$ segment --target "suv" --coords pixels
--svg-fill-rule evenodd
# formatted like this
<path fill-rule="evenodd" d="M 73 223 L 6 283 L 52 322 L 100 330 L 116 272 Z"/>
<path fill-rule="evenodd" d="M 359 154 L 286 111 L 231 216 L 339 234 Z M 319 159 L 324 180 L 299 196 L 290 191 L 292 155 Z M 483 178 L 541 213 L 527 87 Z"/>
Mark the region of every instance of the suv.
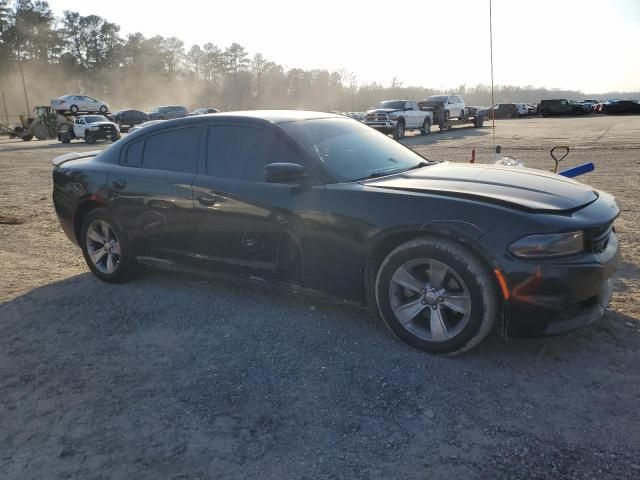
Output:
<path fill-rule="evenodd" d="M 149 116 L 151 120 L 166 120 L 185 117 L 190 115 L 188 111 L 185 106 L 159 106 L 151 109 Z"/>
<path fill-rule="evenodd" d="M 467 115 L 465 103 L 460 95 L 435 95 L 427 98 L 422 104 L 436 111 L 440 106 L 444 106 L 445 110 L 445 120 L 447 121 L 453 118 L 465 119 Z"/>
<path fill-rule="evenodd" d="M 577 102 L 566 99 L 551 99 L 549 100 L 542 100 L 539 105 L 539 112 L 544 117 L 551 115 L 567 115 L 571 114 L 578 115 L 589 113 L 587 107 Z"/>
<path fill-rule="evenodd" d="M 92 144 L 101 139 L 108 139 L 115 142 L 121 137 L 118 125 L 108 120 L 104 116 L 98 115 L 80 115 L 74 119 L 73 127 L 59 133 L 57 139 L 63 143 L 69 143 L 73 138 L 82 139 L 88 144 Z"/>
<path fill-rule="evenodd" d="M 393 133 L 393 138 L 397 140 L 403 138 L 406 130 L 420 130 L 422 135 L 428 135 L 433 121 L 433 113 L 429 110 L 421 110 L 417 102 L 405 100 L 392 100 L 390 101 L 382 101 L 373 109 L 367 111 L 364 119 L 364 123 L 386 134 Z"/>

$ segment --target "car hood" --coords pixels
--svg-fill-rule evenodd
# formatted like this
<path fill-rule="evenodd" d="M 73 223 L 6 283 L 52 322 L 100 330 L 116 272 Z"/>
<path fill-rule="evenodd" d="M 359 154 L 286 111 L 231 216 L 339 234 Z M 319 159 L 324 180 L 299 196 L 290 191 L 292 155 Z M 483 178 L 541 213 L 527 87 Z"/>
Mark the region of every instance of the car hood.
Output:
<path fill-rule="evenodd" d="M 101 121 L 97 122 L 87 123 L 86 126 L 92 126 L 109 125 L 111 126 L 116 125 L 112 122 L 108 121 L 104 120 L 106 121 Z"/>
<path fill-rule="evenodd" d="M 377 109 L 373 109 L 369 110 L 366 112 L 367 114 L 376 113 L 392 113 L 397 112 L 404 111 L 403 109 L 385 108 L 379 108 Z"/>
<path fill-rule="evenodd" d="M 539 170 L 516 167 L 508 167 L 484 165 L 472 165 L 444 162 L 438 164 L 394 175 L 364 181 L 361 183 L 372 187 L 467 198 L 475 198 L 494 203 L 505 204 L 517 208 L 535 211 L 559 212 L 581 208 L 597 199 L 599 194 L 588 186 L 571 179 Z"/>

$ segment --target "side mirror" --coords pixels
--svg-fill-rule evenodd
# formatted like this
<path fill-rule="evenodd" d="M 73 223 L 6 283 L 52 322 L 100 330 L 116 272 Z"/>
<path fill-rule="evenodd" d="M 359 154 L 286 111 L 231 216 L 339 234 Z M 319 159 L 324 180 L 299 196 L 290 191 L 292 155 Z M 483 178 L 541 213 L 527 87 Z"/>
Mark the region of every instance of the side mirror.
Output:
<path fill-rule="evenodd" d="M 303 179 L 305 172 L 304 166 L 293 163 L 272 163 L 264 166 L 264 176 L 266 181 L 270 183 L 295 183 L 299 182 Z"/>

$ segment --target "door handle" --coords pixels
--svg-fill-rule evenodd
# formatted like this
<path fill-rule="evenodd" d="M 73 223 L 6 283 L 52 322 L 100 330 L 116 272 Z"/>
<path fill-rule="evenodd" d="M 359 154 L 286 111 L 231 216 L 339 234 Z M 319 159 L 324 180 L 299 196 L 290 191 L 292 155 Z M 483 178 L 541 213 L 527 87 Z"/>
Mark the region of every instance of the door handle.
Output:
<path fill-rule="evenodd" d="M 126 180 L 116 180 L 112 181 L 112 186 L 116 189 L 120 190 L 125 188 L 127 184 Z"/>
<path fill-rule="evenodd" d="M 216 198 L 211 196 L 209 196 L 199 195 L 197 198 L 199 203 L 204 206 L 212 206 L 216 203 Z"/>

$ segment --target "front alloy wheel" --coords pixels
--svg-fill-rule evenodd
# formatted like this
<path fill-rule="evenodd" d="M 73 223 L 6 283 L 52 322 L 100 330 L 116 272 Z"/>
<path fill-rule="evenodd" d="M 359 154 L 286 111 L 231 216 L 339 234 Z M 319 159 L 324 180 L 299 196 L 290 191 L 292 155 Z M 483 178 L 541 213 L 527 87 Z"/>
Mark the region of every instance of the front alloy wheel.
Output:
<path fill-rule="evenodd" d="M 425 351 L 451 354 L 464 352 L 479 344 L 490 332 L 499 314 L 500 306 L 497 287 L 491 271 L 478 257 L 461 244 L 447 238 L 436 236 L 429 236 L 404 243 L 391 252 L 379 267 L 374 289 L 377 310 L 387 327 L 398 337 L 410 345 Z"/>
<path fill-rule="evenodd" d="M 437 260 L 431 259 L 416 259 L 407 262 L 399 267 L 391 278 L 389 293 L 391 308 L 403 327 L 416 336 L 426 341 L 439 342 L 449 340 L 459 334 L 468 323 L 471 311 L 471 298 L 466 284 L 452 268 Z"/>

